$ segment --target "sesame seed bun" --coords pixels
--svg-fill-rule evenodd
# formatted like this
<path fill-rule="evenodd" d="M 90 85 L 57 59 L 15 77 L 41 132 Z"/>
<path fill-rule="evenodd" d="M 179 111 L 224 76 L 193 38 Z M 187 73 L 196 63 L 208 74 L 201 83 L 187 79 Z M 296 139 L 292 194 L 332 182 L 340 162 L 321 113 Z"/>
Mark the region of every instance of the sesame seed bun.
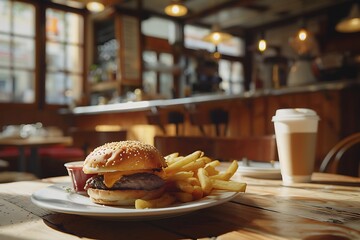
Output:
<path fill-rule="evenodd" d="M 95 203 L 107 205 L 133 205 L 136 199 L 153 199 L 159 197 L 164 192 L 165 186 L 165 181 L 153 173 L 158 172 L 162 170 L 166 165 L 165 159 L 154 146 L 137 141 L 121 141 L 115 142 L 107 143 L 94 149 L 85 159 L 83 167 L 83 171 L 87 174 L 98 174 L 88 180 L 85 187 L 90 198 Z M 115 177 L 110 177 L 111 181 L 105 181 L 105 177 L 115 173 Z M 124 185 L 119 186 L 121 180 L 127 178 Z M 127 185 L 130 181 L 131 186 Z M 96 177 L 103 176 L 97 179 Z"/>
<path fill-rule="evenodd" d="M 87 192 L 93 202 L 100 204 L 106 205 L 119 206 L 125 206 L 134 205 L 136 200 L 139 199 L 148 200 L 157 198 L 162 195 L 164 191 L 164 187 L 163 187 L 149 191 L 143 190 L 107 190 L 95 189 L 89 188 Z"/>
<path fill-rule="evenodd" d="M 158 150 L 152 145 L 136 141 L 120 141 L 116 142 L 107 143 L 94 149 L 85 159 L 83 167 L 83 171 L 87 174 L 105 173 L 108 172 L 124 171 L 143 170 L 157 169 L 167 166 L 164 158 Z"/>

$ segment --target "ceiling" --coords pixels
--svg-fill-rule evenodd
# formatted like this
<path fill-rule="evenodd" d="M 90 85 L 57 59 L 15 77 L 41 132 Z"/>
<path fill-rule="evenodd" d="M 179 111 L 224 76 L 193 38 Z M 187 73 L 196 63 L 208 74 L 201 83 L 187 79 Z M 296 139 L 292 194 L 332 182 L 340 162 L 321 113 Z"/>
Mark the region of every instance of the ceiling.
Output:
<path fill-rule="evenodd" d="M 241 35 L 242 31 L 246 29 L 258 29 L 265 26 L 299 18 L 302 16 L 310 16 L 315 13 L 324 12 L 326 9 L 335 8 L 340 5 L 348 5 L 350 7 L 354 0 L 183 0 L 183 3 L 187 6 L 189 10 L 188 14 L 180 19 L 187 23 L 207 26 L 211 26 L 215 23 L 219 24 L 223 30 L 236 35 Z M 144 11 L 161 16 L 165 16 L 164 7 L 172 0 L 102 0 L 108 6 L 116 5 L 118 8 L 135 10 L 140 5 Z M 89 0 L 75 0 L 83 3 Z M 344 17 L 347 15 L 344 12 Z"/>

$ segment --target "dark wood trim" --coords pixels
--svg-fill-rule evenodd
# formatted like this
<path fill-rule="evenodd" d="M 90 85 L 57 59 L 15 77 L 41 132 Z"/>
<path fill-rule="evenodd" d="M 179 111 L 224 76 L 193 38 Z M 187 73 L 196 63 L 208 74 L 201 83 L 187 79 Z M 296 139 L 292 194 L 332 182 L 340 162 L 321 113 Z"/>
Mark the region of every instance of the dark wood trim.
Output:
<path fill-rule="evenodd" d="M 302 13 L 292 16 L 284 17 L 277 21 L 272 22 L 261 25 L 253 28 L 249 28 L 248 31 L 250 31 L 254 33 L 279 27 L 296 23 L 298 23 L 301 18 L 305 19 L 309 19 L 315 17 L 323 15 L 328 15 L 331 11 L 339 12 L 339 8 L 348 7 L 350 11 L 351 4 L 355 3 L 353 2 L 355 1 L 350 1 L 342 2 L 340 1 L 335 4 L 334 5 L 319 9 Z"/>
<path fill-rule="evenodd" d="M 189 15 L 191 16 L 186 17 L 186 22 L 187 24 L 195 22 L 199 19 L 208 16 L 219 13 L 221 11 L 228 8 L 232 8 L 236 6 L 243 6 L 243 7 L 251 4 L 254 3 L 254 0 L 241 0 L 243 1 L 235 0 L 230 0 L 232 1 L 228 1 L 218 4 L 217 4 L 212 7 L 200 12 Z"/>
<path fill-rule="evenodd" d="M 36 100 L 38 109 L 43 109 L 45 106 L 45 93 L 46 89 L 45 84 L 46 71 L 45 73 L 46 65 L 46 30 L 45 32 L 46 26 L 46 7 L 42 4 L 37 4 L 37 9 L 38 11 L 36 15 L 36 37 L 35 42 L 36 40 L 36 49 L 35 53 L 36 57 L 36 67 L 35 71 L 36 81 L 36 89 L 35 87 L 36 95 Z"/>
<path fill-rule="evenodd" d="M 245 43 L 245 54 L 243 63 L 244 69 L 244 83 L 245 91 L 246 91 L 250 90 L 250 86 L 252 79 L 253 65 L 252 60 L 253 62 L 253 52 L 252 52 L 250 47 L 253 43 L 254 39 L 254 35 L 249 33 L 246 33 L 245 35 L 245 39 L 244 37 Z"/>
<path fill-rule="evenodd" d="M 83 38 L 83 54 L 82 58 L 83 64 L 83 69 L 82 80 L 83 78 L 82 96 L 80 104 L 82 105 L 83 104 L 90 102 L 89 99 L 88 90 L 89 86 L 88 79 L 89 67 L 87 59 L 89 59 L 89 54 L 87 50 L 88 48 L 89 50 L 89 42 L 87 37 L 89 33 L 88 32 L 89 28 L 85 25 L 90 22 L 88 21 L 89 17 L 89 14 L 85 14 L 84 17 L 83 21 L 84 25 Z"/>
<path fill-rule="evenodd" d="M 76 13 L 82 15 L 83 15 L 89 12 L 88 11 L 86 8 L 77 8 L 73 7 L 63 4 L 55 3 L 48 0 L 40 1 L 44 4 L 41 4 L 47 6 L 45 7 L 55 8 L 63 11 Z M 37 2 L 37 0 L 34 1 Z"/>
<path fill-rule="evenodd" d="M 167 39 L 158 38 L 149 36 L 144 36 L 144 50 L 148 50 L 158 52 L 163 52 L 172 53 L 172 47 L 169 43 Z"/>
<path fill-rule="evenodd" d="M 140 84 L 140 88 L 143 89 L 143 77 L 144 67 L 142 55 L 144 50 L 144 37 L 141 30 L 142 21 L 142 17 L 143 11 L 142 13 L 143 7 L 143 1 L 141 0 L 137 0 L 137 10 L 138 10 L 137 14 L 138 22 L 139 40 L 139 51 L 140 57 L 139 55 L 140 63 L 139 61 L 140 67 L 141 79 Z"/>

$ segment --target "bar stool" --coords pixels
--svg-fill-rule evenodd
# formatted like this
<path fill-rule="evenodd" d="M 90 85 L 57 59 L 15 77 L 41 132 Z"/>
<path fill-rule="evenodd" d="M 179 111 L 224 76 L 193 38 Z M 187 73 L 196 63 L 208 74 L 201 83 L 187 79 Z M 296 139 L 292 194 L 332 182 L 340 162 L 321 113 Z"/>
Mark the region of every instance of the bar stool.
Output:
<path fill-rule="evenodd" d="M 229 118 L 229 114 L 226 110 L 219 108 L 215 109 L 213 109 L 209 111 L 210 119 L 211 123 L 215 126 L 216 136 L 226 136 L 227 132 Z M 223 124 L 223 131 L 221 134 L 221 127 Z"/>
<path fill-rule="evenodd" d="M 184 122 L 184 114 L 178 111 L 171 111 L 169 112 L 168 113 L 168 123 L 171 124 L 175 124 L 176 134 L 178 137 L 180 134 L 180 124 L 183 124 Z"/>
<path fill-rule="evenodd" d="M 202 135 L 204 136 L 208 135 L 205 130 L 205 125 L 210 125 L 215 128 L 215 136 L 226 136 L 227 132 L 229 119 L 229 115 L 228 111 L 222 108 L 213 108 L 201 110 L 196 108 L 197 107 L 193 106 L 189 108 L 189 115 L 191 124 L 197 126 L 199 129 Z M 223 129 L 223 131 L 220 130 Z"/>
<path fill-rule="evenodd" d="M 173 109 L 167 109 L 159 110 L 159 109 L 155 107 L 150 110 L 152 111 L 147 114 L 147 118 L 148 124 L 158 126 L 164 135 L 168 135 L 167 131 L 165 126 L 169 124 L 174 124 L 175 128 L 176 136 L 180 136 L 180 125 L 185 123 L 184 122 L 184 118 L 185 120 L 184 114 L 181 110 Z"/>
<path fill-rule="evenodd" d="M 166 130 L 163 124 L 162 123 L 159 111 L 158 110 L 156 107 L 152 107 L 150 112 L 146 114 L 147 122 L 150 125 L 154 125 L 160 128 L 160 129 L 165 136 L 166 134 Z"/>

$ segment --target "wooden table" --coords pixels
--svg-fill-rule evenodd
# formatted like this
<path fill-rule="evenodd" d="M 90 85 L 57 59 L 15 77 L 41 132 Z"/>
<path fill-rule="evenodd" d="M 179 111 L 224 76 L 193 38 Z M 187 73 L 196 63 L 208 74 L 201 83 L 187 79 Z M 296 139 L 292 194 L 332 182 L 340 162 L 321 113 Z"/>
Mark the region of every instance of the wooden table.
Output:
<path fill-rule="evenodd" d="M 10 146 L 17 147 L 19 151 L 18 166 L 19 164 L 19 171 L 23 172 L 26 171 L 26 158 L 25 149 L 29 147 L 31 151 L 30 158 L 30 165 L 32 169 L 32 172 L 39 176 L 40 176 L 40 170 L 41 172 L 38 154 L 38 148 L 43 147 L 57 145 L 72 145 L 72 138 L 67 136 L 61 136 L 57 137 L 41 137 L 19 138 L 0 138 L 0 146 Z"/>
<path fill-rule="evenodd" d="M 33 192 L 58 182 L 69 181 L 68 177 L 51 178 L 40 181 L 20 182 L 0 184 L 0 239 L 114 239 L 277 239 L 360 239 L 360 178 L 356 178 L 322 173 L 314 173 L 312 183 L 298 184 L 291 187 L 283 187 L 280 180 L 266 180 L 243 177 L 236 175 L 237 180 L 244 181 L 248 184 L 246 193 L 240 195 L 233 200 L 217 206 L 201 210 L 178 217 L 148 221 L 109 221 L 80 216 L 51 212 L 36 206 L 31 202 L 30 197 Z"/>

